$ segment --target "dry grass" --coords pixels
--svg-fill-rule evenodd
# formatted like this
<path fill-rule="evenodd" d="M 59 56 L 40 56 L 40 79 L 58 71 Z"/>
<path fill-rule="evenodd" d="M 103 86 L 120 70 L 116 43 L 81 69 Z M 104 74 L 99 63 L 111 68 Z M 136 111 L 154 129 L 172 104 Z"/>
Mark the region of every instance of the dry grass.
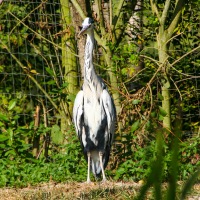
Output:
<path fill-rule="evenodd" d="M 94 199 L 109 200 L 113 199 L 117 200 L 132 199 L 135 197 L 138 192 L 141 185 L 133 182 L 129 182 L 125 183 L 120 182 L 116 183 L 117 182 L 95 183 L 90 184 L 82 183 L 73 182 L 69 183 L 63 184 L 50 183 L 46 184 L 42 184 L 36 187 L 31 186 L 26 188 L 18 189 L 10 188 L 6 188 L 0 189 L 0 199 L 3 200 L 57 200 L 78 199 L 85 200 Z M 200 200 L 200 184 L 194 186 L 194 189 L 187 199 L 190 200 Z M 151 199 L 150 197 L 146 199 Z"/>

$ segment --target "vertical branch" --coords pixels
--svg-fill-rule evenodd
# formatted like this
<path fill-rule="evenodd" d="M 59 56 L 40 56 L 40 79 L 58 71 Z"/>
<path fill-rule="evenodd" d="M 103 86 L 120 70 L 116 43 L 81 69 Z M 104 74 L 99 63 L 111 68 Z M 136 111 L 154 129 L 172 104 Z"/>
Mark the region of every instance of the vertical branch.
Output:
<path fill-rule="evenodd" d="M 154 0 L 150 0 L 151 8 L 154 15 L 155 13 L 157 17 L 160 22 L 160 14 L 159 14 L 157 6 Z"/>
<path fill-rule="evenodd" d="M 100 0 L 96 0 L 96 3 L 98 7 L 97 11 L 99 16 L 100 26 L 101 34 L 104 35 L 106 34 L 105 27 L 104 18 L 102 8 L 102 1 Z"/>
<path fill-rule="evenodd" d="M 78 81 L 77 80 L 77 66 L 75 54 L 76 50 L 75 35 L 75 31 L 73 25 L 72 17 L 71 13 L 72 9 L 69 0 L 62 0 L 60 1 L 61 5 L 61 10 L 63 27 L 64 33 L 62 39 L 62 65 L 64 73 L 64 82 L 68 84 L 68 85 L 65 91 L 64 91 L 67 95 L 71 96 L 75 96 L 77 88 Z M 62 132 L 64 132 L 68 129 L 68 125 L 70 125 L 72 119 L 71 115 L 73 106 L 73 102 L 71 101 L 70 100 L 67 104 L 66 101 L 68 99 L 64 99 L 64 102 L 59 106 L 63 106 L 68 110 L 69 110 L 67 117 L 61 117 L 61 128 Z M 64 112 L 60 115 L 65 116 Z"/>
<path fill-rule="evenodd" d="M 44 150 L 44 154 L 45 158 L 48 158 L 48 152 L 50 141 L 50 135 L 47 131 L 46 133 L 47 134 L 43 136 L 43 143 L 42 147 L 38 153 L 37 154 L 36 158 L 38 159 L 40 156 L 43 150 Z M 47 128 L 48 126 L 47 111 L 42 100 L 40 102 L 42 105 L 43 110 L 44 122 L 44 127 Z"/>
<path fill-rule="evenodd" d="M 162 14 L 160 21 L 161 24 L 165 24 L 165 23 L 169 9 L 171 1 L 172 0 L 166 0 L 164 8 Z"/>
<path fill-rule="evenodd" d="M 48 152 L 50 141 L 50 136 L 49 132 L 46 132 L 46 135 L 44 137 L 44 155 L 46 159 L 48 156 Z M 42 104 L 44 119 L 44 127 L 47 128 L 48 126 L 47 112 L 46 107 L 45 107 L 43 102 L 41 102 Z"/>
<path fill-rule="evenodd" d="M 34 131 L 33 142 L 33 151 L 32 149 L 33 156 L 37 157 L 37 156 L 39 152 L 39 151 L 40 135 L 37 134 L 37 130 L 39 126 L 40 120 L 40 106 L 38 106 L 40 105 L 36 106 L 36 110 L 34 116 L 34 129 L 35 133 Z"/>
<path fill-rule="evenodd" d="M 109 1 L 110 17 L 110 27 L 112 27 L 112 22 L 113 14 L 112 1 L 112 0 Z"/>

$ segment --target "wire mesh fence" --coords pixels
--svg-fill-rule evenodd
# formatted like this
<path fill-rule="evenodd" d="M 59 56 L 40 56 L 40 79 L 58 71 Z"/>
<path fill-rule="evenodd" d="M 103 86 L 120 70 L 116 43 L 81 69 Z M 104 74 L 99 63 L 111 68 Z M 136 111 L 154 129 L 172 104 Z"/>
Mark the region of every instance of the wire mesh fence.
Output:
<path fill-rule="evenodd" d="M 60 1 L 45 1 L 33 0 L 28 2 L 20 0 L 19 1 L 3 0 L 2 11 L 0 18 L 1 41 L 6 44 L 0 50 L 0 78 L 1 112 L 5 112 L 4 106 L 12 103 L 12 99 L 17 99 L 17 103 L 16 112 L 19 117 L 18 122 L 20 124 L 26 125 L 35 119 L 33 115 L 35 111 L 36 105 L 42 101 L 47 109 L 49 114 L 53 119 L 51 120 L 56 120 L 54 109 L 46 94 L 49 94 L 56 103 L 60 95 L 65 95 L 59 90 L 63 89 L 64 80 L 62 64 L 62 52 L 61 43 L 63 27 L 62 24 Z M 171 91 L 177 91 L 177 96 L 173 95 L 172 102 L 173 105 L 173 98 L 180 98 L 191 97 L 184 103 L 185 109 L 182 110 L 182 117 L 185 122 L 183 130 L 188 133 L 194 129 L 198 129 L 198 124 L 200 116 L 200 108 L 199 104 L 200 88 L 199 78 L 200 74 L 199 69 L 199 52 L 195 52 L 190 55 L 190 61 L 186 60 L 187 66 L 184 66 L 184 62 L 182 59 L 182 71 L 178 74 L 172 70 L 174 81 L 174 85 Z M 186 34 L 197 35 L 198 30 L 192 30 Z M 188 50 L 179 49 L 181 56 Z M 191 49 L 197 47 L 191 44 Z M 190 69 L 189 62 L 193 63 Z M 172 50 L 168 53 L 173 54 Z M 147 80 L 150 80 L 146 74 Z M 41 85 L 42 89 L 37 85 Z M 198 26 L 198 23 L 193 26 Z M 177 38 L 177 44 L 179 42 Z"/>

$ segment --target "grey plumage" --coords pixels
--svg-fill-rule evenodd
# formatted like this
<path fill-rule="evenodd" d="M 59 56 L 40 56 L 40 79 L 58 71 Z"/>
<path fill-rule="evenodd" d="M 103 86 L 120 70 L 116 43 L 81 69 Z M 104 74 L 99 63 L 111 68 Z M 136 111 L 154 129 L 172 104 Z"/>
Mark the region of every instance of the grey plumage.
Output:
<path fill-rule="evenodd" d="M 97 178 L 102 173 L 104 182 L 106 179 L 104 169 L 106 168 L 109 158 L 112 142 L 113 142 L 115 126 L 116 116 L 116 112 L 114 104 L 112 99 L 108 92 L 106 86 L 100 77 L 96 74 L 93 66 L 92 57 L 93 50 L 94 44 L 94 35 L 92 19 L 90 18 L 86 18 L 83 23 L 83 27 L 79 34 L 87 33 L 87 38 L 85 48 L 84 78 L 82 89 L 78 93 L 75 100 L 73 110 L 73 118 L 77 134 L 81 143 L 85 157 L 88 163 L 88 169 L 87 182 L 90 183 L 90 169 Z"/>

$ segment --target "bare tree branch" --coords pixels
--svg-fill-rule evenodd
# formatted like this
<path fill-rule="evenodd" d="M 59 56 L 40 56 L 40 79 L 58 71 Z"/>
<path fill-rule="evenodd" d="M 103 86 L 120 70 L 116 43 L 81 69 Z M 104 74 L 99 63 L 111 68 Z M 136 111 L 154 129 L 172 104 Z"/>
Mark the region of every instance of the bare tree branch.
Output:
<path fill-rule="evenodd" d="M 19 65 L 22 69 L 27 75 L 36 85 L 47 98 L 53 106 L 54 108 L 60 112 L 59 108 L 58 107 L 54 102 L 53 100 L 49 95 L 42 87 L 37 81 L 31 74 L 31 72 L 26 72 L 27 67 L 24 66 L 18 59 L 10 50 L 8 46 L 0 40 L 1 45 L 2 43 L 3 48 L 5 48 L 8 52 Z"/>
<path fill-rule="evenodd" d="M 101 34 L 104 35 L 105 35 L 106 31 L 105 30 L 105 26 L 103 14 L 102 7 L 102 0 L 95 0 L 95 4 L 97 5 L 98 9 L 97 10 L 99 17 L 100 26 Z"/>
<path fill-rule="evenodd" d="M 150 0 L 151 8 L 152 8 L 152 12 L 155 13 L 159 21 L 160 21 L 160 15 L 158 11 L 157 4 L 156 6 L 155 0 Z"/>
<path fill-rule="evenodd" d="M 116 10 L 113 14 L 114 14 L 112 22 L 112 28 L 111 26 L 112 30 L 114 30 L 118 23 L 119 16 L 124 2 L 124 0 L 119 0 L 117 9 Z"/>
<path fill-rule="evenodd" d="M 171 0 L 166 0 L 164 8 L 162 14 L 160 21 L 161 24 L 164 25 L 166 20 L 169 9 L 171 2 Z"/>
<path fill-rule="evenodd" d="M 71 1 L 73 5 L 76 9 L 83 20 L 87 17 L 86 16 L 83 11 L 82 9 L 76 0 L 71 0 Z"/>
<path fill-rule="evenodd" d="M 171 23 L 168 28 L 167 31 L 167 36 L 169 39 L 172 35 L 175 29 L 176 28 L 181 15 L 181 12 L 184 6 L 185 2 L 185 0 L 178 0 L 175 8 L 174 13 L 172 18 Z"/>

